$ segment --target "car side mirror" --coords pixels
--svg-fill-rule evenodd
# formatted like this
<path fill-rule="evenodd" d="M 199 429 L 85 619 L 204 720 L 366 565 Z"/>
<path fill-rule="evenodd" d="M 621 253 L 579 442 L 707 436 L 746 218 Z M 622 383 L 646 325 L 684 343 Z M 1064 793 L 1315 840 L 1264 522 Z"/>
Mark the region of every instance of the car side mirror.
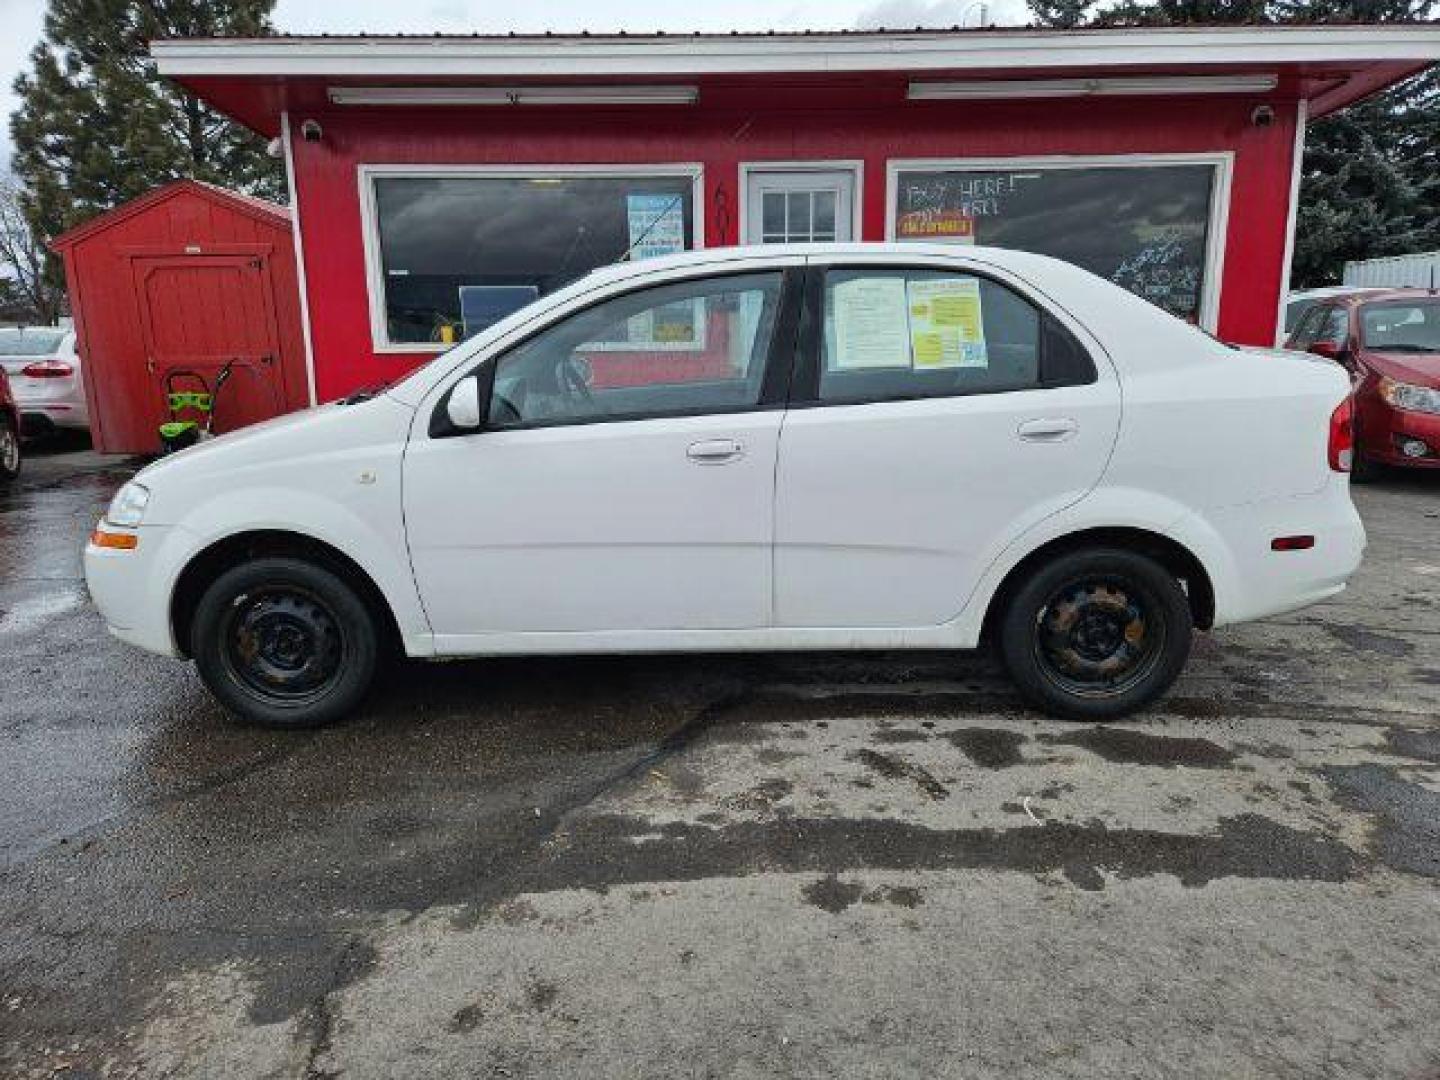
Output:
<path fill-rule="evenodd" d="M 479 380 L 477 376 L 471 375 L 462 379 L 452 387 L 446 406 L 446 414 L 451 424 L 459 431 L 474 431 L 479 429 L 482 423 Z"/>
<path fill-rule="evenodd" d="M 1308 350 L 1312 353 L 1334 360 L 1339 358 L 1343 350 L 1340 341 L 1320 339 L 1311 343 Z"/>

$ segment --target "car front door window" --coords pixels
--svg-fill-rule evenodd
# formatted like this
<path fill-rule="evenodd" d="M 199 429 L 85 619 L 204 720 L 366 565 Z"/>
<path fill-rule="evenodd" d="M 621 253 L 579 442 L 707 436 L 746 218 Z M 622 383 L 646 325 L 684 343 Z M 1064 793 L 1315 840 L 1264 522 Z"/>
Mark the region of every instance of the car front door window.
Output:
<path fill-rule="evenodd" d="M 759 405 L 769 343 L 779 306 L 782 276 L 778 271 L 703 279 L 641 290 L 603 301 L 557 323 L 499 358 L 488 413 L 489 427 L 498 429 L 740 411 Z"/>

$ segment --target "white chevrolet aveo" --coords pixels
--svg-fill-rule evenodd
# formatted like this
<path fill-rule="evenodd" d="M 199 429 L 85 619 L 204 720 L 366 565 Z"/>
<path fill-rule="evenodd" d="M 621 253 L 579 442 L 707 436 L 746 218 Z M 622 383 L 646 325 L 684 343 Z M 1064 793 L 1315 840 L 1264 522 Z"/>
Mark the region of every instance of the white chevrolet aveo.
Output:
<path fill-rule="evenodd" d="M 826 245 L 713 250 L 608 267 L 515 313 L 391 387 L 263 424 L 160 460 L 119 491 L 85 551 L 88 587 L 115 636 L 156 653 L 193 658 L 208 687 L 234 713 L 269 725 L 300 726 L 332 721 L 357 707 L 387 649 L 427 658 L 546 653 L 833 649 L 968 649 L 993 641 L 1024 697 L 1064 718 L 1111 718 L 1145 706 L 1170 687 L 1187 659 L 1193 631 L 1292 610 L 1337 594 L 1360 563 L 1365 535 L 1349 495 L 1350 385 L 1341 367 L 1315 357 L 1233 350 L 1106 281 L 1060 261 L 1012 251 L 908 245 Z"/>

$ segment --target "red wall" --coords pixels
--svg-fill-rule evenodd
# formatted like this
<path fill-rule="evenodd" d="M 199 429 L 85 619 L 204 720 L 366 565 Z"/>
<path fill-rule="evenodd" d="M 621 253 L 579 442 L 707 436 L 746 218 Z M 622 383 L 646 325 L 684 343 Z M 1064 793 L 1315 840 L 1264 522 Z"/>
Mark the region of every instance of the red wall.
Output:
<path fill-rule="evenodd" d="M 1294 138 L 1294 102 L 1274 100 L 1276 119 L 1268 128 L 1251 125 L 1256 98 L 1221 98 L 1003 102 L 910 102 L 889 106 L 861 105 L 853 91 L 838 89 L 831 106 L 776 108 L 776 101 L 816 100 L 773 86 L 764 91 L 701 96 L 724 104 L 627 110 L 566 108 L 361 110 L 291 108 L 291 132 L 319 399 L 328 400 L 361 385 L 396 378 L 433 353 L 375 353 L 371 342 L 357 176 L 361 163 L 520 164 L 702 163 L 706 247 L 737 243 L 739 163 L 769 160 L 863 159 L 863 240 L 884 239 L 887 160 L 893 158 L 1140 154 L 1230 151 L 1235 153 L 1218 331 L 1228 341 L 1272 345 L 1282 280 Z M 299 139 L 300 122 L 319 119 L 324 137 L 316 143 Z"/>

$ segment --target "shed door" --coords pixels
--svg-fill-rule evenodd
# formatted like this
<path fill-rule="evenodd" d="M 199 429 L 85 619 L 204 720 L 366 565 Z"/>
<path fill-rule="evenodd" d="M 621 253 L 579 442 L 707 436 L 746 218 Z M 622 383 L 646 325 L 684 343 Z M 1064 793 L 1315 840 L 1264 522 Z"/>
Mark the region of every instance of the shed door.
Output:
<path fill-rule="evenodd" d="M 279 365 L 280 349 L 271 279 L 265 257 L 248 255 L 136 257 L 135 270 L 144 342 L 157 402 L 162 402 L 166 375 L 180 369 L 198 372 L 212 387 L 221 368 L 231 362 L 231 375 L 214 402 L 214 429 L 218 434 L 273 417 L 285 410 Z M 177 388 L 196 388 L 193 382 Z"/>

